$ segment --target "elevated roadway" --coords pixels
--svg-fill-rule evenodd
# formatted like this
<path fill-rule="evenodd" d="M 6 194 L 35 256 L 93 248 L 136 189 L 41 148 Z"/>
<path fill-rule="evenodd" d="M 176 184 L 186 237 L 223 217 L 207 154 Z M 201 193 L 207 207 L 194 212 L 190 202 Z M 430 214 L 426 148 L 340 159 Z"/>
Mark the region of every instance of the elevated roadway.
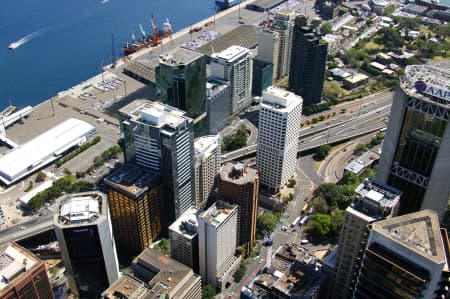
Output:
<path fill-rule="evenodd" d="M 53 230 L 53 214 L 45 216 L 37 216 L 34 218 L 25 222 L 10 227 L 0 231 L 0 244 L 10 241 L 19 241 L 39 234 L 48 231 Z"/>
<path fill-rule="evenodd" d="M 312 129 L 308 128 L 300 131 L 299 145 L 298 152 L 302 152 L 314 149 L 324 144 L 332 144 L 341 142 L 379 130 L 385 127 L 390 108 L 389 104 L 384 106 L 370 111 L 363 111 L 353 112 L 354 115 L 349 115 L 347 119 L 339 120 L 336 124 L 330 125 L 318 126 Z M 222 162 L 234 160 L 256 154 L 256 144 L 254 144 L 222 155 Z"/>

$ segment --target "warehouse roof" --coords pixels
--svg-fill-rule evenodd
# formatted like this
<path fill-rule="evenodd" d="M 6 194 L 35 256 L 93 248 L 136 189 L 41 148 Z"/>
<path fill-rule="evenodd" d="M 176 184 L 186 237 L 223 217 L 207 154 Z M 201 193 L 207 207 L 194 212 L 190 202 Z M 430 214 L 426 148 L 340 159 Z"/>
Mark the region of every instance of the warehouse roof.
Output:
<path fill-rule="evenodd" d="M 86 122 L 74 118 L 70 118 L 40 135 L 0 156 L 0 180 L 8 185 L 33 172 L 60 157 L 63 152 L 85 140 L 90 135 L 96 133 L 96 128 Z"/>

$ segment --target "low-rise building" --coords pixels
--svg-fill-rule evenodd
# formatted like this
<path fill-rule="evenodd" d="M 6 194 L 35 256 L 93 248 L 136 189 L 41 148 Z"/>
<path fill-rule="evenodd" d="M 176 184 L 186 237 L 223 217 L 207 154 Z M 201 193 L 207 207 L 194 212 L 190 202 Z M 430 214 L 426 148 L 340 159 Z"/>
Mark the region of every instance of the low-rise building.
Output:
<path fill-rule="evenodd" d="M 54 295 L 47 275 L 44 263 L 29 251 L 13 242 L 9 242 L 0 245 L 0 298 L 7 299 L 21 299 L 38 298 L 53 299 Z"/>
<path fill-rule="evenodd" d="M 360 86 L 365 85 L 368 81 L 369 77 L 366 75 L 361 73 L 357 73 L 344 79 L 343 82 L 344 87 L 348 89 L 353 89 Z"/>
<path fill-rule="evenodd" d="M 309 299 L 318 298 L 319 294 L 323 291 L 323 287 L 327 277 L 316 265 L 316 258 L 312 255 L 308 253 L 306 249 L 295 244 L 284 244 L 277 252 L 265 272 L 257 276 L 250 284 L 243 287 L 241 291 L 241 298 L 245 299 L 266 298 L 290 298 Z"/>
<path fill-rule="evenodd" d="M 144 282 L 133 276 L 128 274 L 123 275 L 106 289 L 101 295 L 103 299 L 148 299 L 151 293 L 150 290 L 146 287 Z"/>
<path fill-rule="evenodd" d="M 192 269 L 177 261 L 165 255 L 159 253 L 152 249 L 148 248 L 142 252 L 139 256 L 134 259 L 131 267 L 134 272 L 134 276 L 148 284 L 150 289 L 150 295 L 145 299 L 168 298 L 177 298 L 201 299 L 201 280 L 200 276 L 194 273 Z"/>

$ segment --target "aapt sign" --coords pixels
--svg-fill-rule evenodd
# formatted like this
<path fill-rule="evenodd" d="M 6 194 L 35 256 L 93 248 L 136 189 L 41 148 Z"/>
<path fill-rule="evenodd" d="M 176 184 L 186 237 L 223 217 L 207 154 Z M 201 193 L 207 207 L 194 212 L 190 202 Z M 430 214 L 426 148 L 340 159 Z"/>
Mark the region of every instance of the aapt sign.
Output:
<path fill-rule="evenodd" d="M 429 84 L 421 80 L 415 82 L 414 86 L 418 92 L 419 92 L 433 96 L 444 100 L 450 102 L 450 87 L 444 88 Z"/>

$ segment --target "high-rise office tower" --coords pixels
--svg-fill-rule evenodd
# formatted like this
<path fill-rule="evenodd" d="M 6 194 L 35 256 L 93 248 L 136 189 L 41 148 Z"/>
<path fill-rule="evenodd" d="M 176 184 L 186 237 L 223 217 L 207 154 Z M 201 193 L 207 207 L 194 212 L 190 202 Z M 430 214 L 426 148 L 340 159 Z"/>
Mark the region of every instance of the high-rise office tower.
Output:
<path fill-rule="evenodd" d="M 249 254 L 252 247 L 252 243 L 255 239 L 256 231 L 256 221 L 258 205 L 259 179 L 257 170 L 253 168 L 248 167 L 242 163 L 233 163 L 229 162 L 224 164 L 220 169 L 218 178 L 219 182 L 219 196 L 224 200 L 230 203 L 238 205 L 237 228 L 237 246 L 245 246 L 244 254 Z"/>
<path fill-rule="evenodd" d="M 296 94 L 302 96 L 304 102 L 303 106 L 306 107 L 319 103 L 321 101 L 328 47 L 327 43 L 318 36 L 317 32 L 312 28 L 304 24 L 304 17 L 297 17 L 295 23 L 292 46 L 291 65 L 289 76 L 289 81 L 288 88 Z"/>
<path fill-rule="evenodd" d="M 28 251 L 24 248 L 12 242 L 8 242 L 0 245 L 0 298 L 5 299 L 27 299 L 32 298 L 53 299 L 54 295 L 47 275 L 44 262 Z"/>
<path fill-rule="evenodd" d="M 337 249 L 336 260 L 332 275 L 329 299 L 351 298 L 353 294 L 354 283 L 355 277 L 358 272 L 359 264 L 364 249 L 367 241 L 368 230 L 367 226 L 373 222 L 397 216 L 398 209 L 400 200 L 401 192 L 398 190 L 373 179 L 367 178 L 355 191 L 357 196 L 345 211 L 345 217 L 343 222 Z"/>
<path fill-rule="evenodd" d="M 227 82 L 230 86 L 231 100 L 231 113 L 235 113 L 250 105 L 252 100 L 251 94 L 252 88 L 252 74 L 253 70 L 252 65 L 252 57 L 249 49 L 238 46 L 232 46 L 227 49 L 219 53 L 212 54 L 212 60 L 210 64 L 211 76 Z"/>
<path fill-rule="evenodd" d="M 240 258 L 235 257 L 237 229 L 237 213 L 238 209 L 237 205 L 231 205 L 221 201 L 217 201 L 207 210 L 200 214 L 198 221 L 199 247 L 199 257 L 200 273 L 203 284 L 210 284 L 218 290 L 222 290 L 226 283 L 232 279 L 232 275 L 240 264 Z"/>
<path fill-rule="evenodd" d="M 449 292 L 448 251 L 449 247 L 447 233 L 442 234 L 439 225 L 439 220 L 436 213 L 430 210 L 424 210 L 419 212 L 413 213 L 376 222 L 372 224 L 370 233 L 362 261 L 353 298 L 358 299 L 431 298 L 448 298 Z"/>
<path fill-rule="evenodd" d="M 405 192 L 400 205 L 400 215 L 424 209 L 430 209 L 436 211 L 441 219 L 445 211 L 450 193 L 450 173 L 448 161 L 450 160 L 450 128 L 448 122 L 450 107 L 450 60 L 438 64 L 416 65 L 407 66 L 403 77 L 400 81 L 400 85 L 395 92 L 388 127 L 386 134 L 377 174 L 377 178 Z"/>
<path fill-rule="evenodd" d="M 177 49 L 163 56 L 160 60 L 160 64 L 155 73 L 158 96 L 163 102 L 186 112 L 189 117 L 195 118 L 205 112 L 206 88 L 206 57 L 201 53 L 182 48 Z"/>
<path fill-rule="evenodd" d="M 168 224 L 172 222 L 190 207 L 194 205 L 194 175 L 193 120 L 186 116 L 185 112 L 161 103 L 146 101 L 137 101 L 131 103 L 120 110 L 123 120 L 121 124 L 125 142 L 125 157 L 127 161 L 135 159 L 137 164 L 141 165 L 158 174 L 163 178 L 162 182 L 164 198 L 162 207 Z"/>
<path fill-rule="evenodd" d="M 229 121 L 228 120 L 231 114 L 231 101 L 230 86 L 225 82 L 217 79 L 209 78 L 207 84 L 207 102 L 206 106 L 207 118 L 207 125 L 209 134 L 217 134 L 220 130 L 226 126 Z"/>
<path fill-rule="evenodd" d="M 252 94 L 258 96 L 262 96 L 262 92 L 268 87 L 273 85 L 273 64 L 258 60 L 254 60 L 253 65 L 253 75 Z"/>
<path fill-rule="evenodd" d="M 152 249 L 148 248 L 133 260 L 131 267 L 133 270 L 134 276 L 142 281 L 147 282 L 151 289 L 149 296 L 144 298 L 153 299 L 166 299 L 170 298 L 179 299 L 201 299 L 201 280 L 200 276 L 194 273 L 192 269 L 177 261 Z"/>
<path fill-rule="evenodd" d="M 159 175 L 154 172 L 149 172 L 146 168 L 130 162 L 124 165 L 115 171 L 104 180 L 106 188 L 111 216 L 111 220 L 117 248 L 121 260 L 128 261 L 150 246 L 155 241 L 159 239 L 164 228 L 165 219 L 162 211 L 162 206 L 163 196 L 161 188 L 161 180 Z"/>
<path fill-rule="evenodd" d="M 66 272 L 65 273 L 72 291 L 80 298 L 95 298 L 119 277 L 118 263 L 107 200 L 105 194 L 98 192 L 85 192 L 74 194 L 64 195 L 55 201 L 54 228 L 59 245 Z"/>
<path fill-rule="evenodd" d="M 279 43 L 278 56 L 278 66 L 276 74 L 276 79 L 286 76 L 290 73 L 292 55 L 293 39 L 294 24 L 296 13 L 293 11 L 283 9 L 276 12 L 273 20 L 271 29 L 279 33 Z"/>
<path fill-rule="evenodd" d="M 257 59 L 260 61 L 272 64 L 273 65 L 272 80 L 277 80 L 282 77 L 280 67 L 280 34 L 276 31 L 271 29 L 265 28 L 267 29 L 263 29 L 258 37 L 258 54 Z M 290 56 L 290 51 L 288 51 L 288 52 Z"/>
<path fill-rule="evenodd" d="M 212 136 L 206 136 L 200 137 L 194 140 L 194 159 L 195 187 L 195 206 L 198 208 L 204 208 L 206 205 L 208 200 L 213 193 L 216 187 L 216 178 L 221 162 L 221 139 L 219 135 L 214 135 Z"/>
<path fill-rule="evenodd" d="M 259 127 L 256 159 L 259 172 L 260 184 L 266 187 L 271 191 L 277 192 L 287 181 L 294 173 L 296 165 L 299 133 L 302 109 L 302 98 L 290 92 L 274 87 L 269 87 L 264 93 L 260 104 L 259 121 Z"/>
<path fill-rule="evenodd" d="M 202 211 L 195 208 L 191 208 L 186 211 L 173 223 L 169 226 L 170 252 L 170 257 L 193 269 L 195 273 L 199 273 L 199 264 L 198 260 L 199 256 L 198 245 L 198 222 L 197 218 Z"/>

